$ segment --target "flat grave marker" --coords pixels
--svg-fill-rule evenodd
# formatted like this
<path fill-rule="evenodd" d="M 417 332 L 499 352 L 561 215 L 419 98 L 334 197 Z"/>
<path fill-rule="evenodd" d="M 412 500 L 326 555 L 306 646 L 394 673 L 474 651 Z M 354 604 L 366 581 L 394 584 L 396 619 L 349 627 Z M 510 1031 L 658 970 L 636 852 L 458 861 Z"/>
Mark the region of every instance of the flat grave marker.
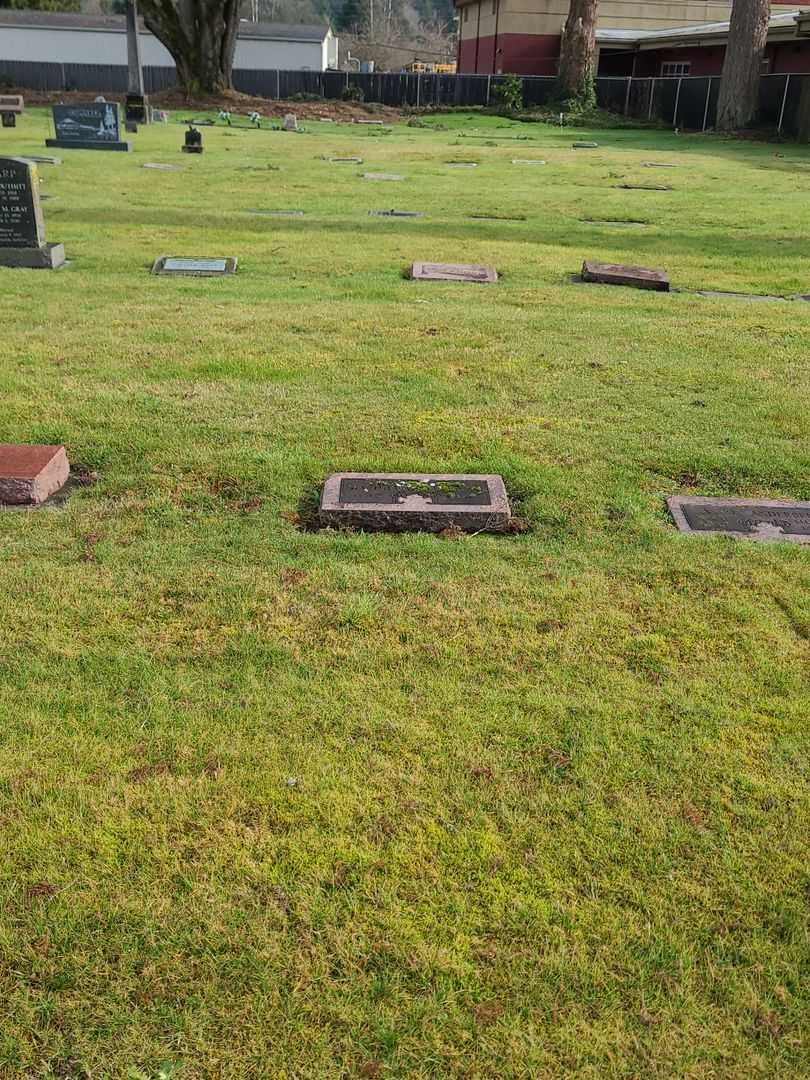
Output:
<path fill-rule="evenodd" d="M 319 521 L 322 526 L 359 528 L 367 530 L 440 532 L 448 528 L 460 528 L 468 532 L 503 531 L 509 527 L 511 512 L 503 478 L 494 474 L 338 473 L 328 477 L 324 485 L 320 504 Z"/>
<path fill-rule="evenodd" d="M 120 139 L 120 121 L 118 104 L 106 102 L 95 102 L 78 105 L 52 105 L 53 120 L 56 137 L 46 139 L 46 146 L 51 147 L 121 151 L 127 152 L 131 150 L 131 143 Z"/>
<path fill-rule="evenodd" d="M 731 498 L 717 498 L 693 496 L 672 496 L 667 499 L 668 507 L 679 530 L 688 533 L 720 534 L 738 538 L 766 541 L 784 540 L 804 544 L 810 543 L 810 502 L 782 500 Z"/>
<path fill-rule="evenodd" d="M 143 164 L 142 168 L 163 171 L 169 171 L 176 172 L 183 171 L 183 166 L 175 164 L 147 162 Z"/>
<path fill-rule="evenodd" d="M 0 158 L 0 265 L 12 267 L 56 269 L 66 262 L 63 244 L 46 243 L 43 216 L 40 204 L 39 185 L 36 166 L 25 160 L 14 158 Z"/>
<path fill-rule="evenodd" d="M 671 191 L 674 189 L 670 186 L 664 185 L 647 185 L 625 183 L 616 185 L 616 189 L 646 191 Z"/>
<path fill-rule="evenodd" d="M 19 159 L 34 164 L 48 164 L 56 166 L 61 165 L 63 159 L 58 157 L 43 155 L 28 154 L 26 155 L 21 155 Z"/>
<path fill-rule="evenodd" d="M 403 218 L 420 218 L 425 216 L 423 212 L 412 211 L 408 210 L 386 209 L 381 209 L 377 210 L 369 210 L 369 215 L 376 216 L 394 217 Z"/>
<path fill-rule="evenodd" d="M 300 209 L 250 209 L 245 212 L 253 215 L 264 216 L 270 216 L 297 217 L 304 216 L 304 211 Z"/>
<path fill-rule="evenodd" d="M 618 219 L 610 218 L 603 219 L 590 217 L 579 219 L 584 223 L 618 226 L 626 226 L 630 225 L 639 226 L 647 226 L 649 222 L 641 219 L 621 218 Z"/>
<path fill-rule="evenodd" d="M 64 445 L 0 444 L 0 506 L 37 506 L 64 486 L 69 477 L 69 465 Z"/>
<path fill-rule="evenodd" d="M 514 216 L 499 214 L 471 213 L 466 216 L 471 219 L 478 220 L 507 221 L 527 221 L 526 215 L 512 215 Z"/>
<path fill-rule="evenodd" d="M 398 174 L 374 172 L 363 173 L 363 178 L 367 180 L 378 181 L 403 181 L 405 176 Z"/>
<path fill-rule="evenodd" d="M 479 162 L 462 160 L 451 160 L 444 163 L 450 167 L 469 168 L 473 168 L 478 167 Z"/>
<path fill-rule="evenodd" d="M 427 262 L 413 262 L 411 269 L 411 279 L 419 281 L 453 281 L 471 283 L 492 283 L 497 282 L 498 278 L 496 267 L 484 265 L 464 264 L 450 264 Z"/>
<path fill-rule="evenodd" d="M 580 141 L 572 143 L 572 149 L 587 149 L 596 148 L 600 145 L 596 142 L 590 141 Z"/>
<path fill-rule="evenodd" d="M 547 161 L 539 159 L 512 159 L 512 165 L 526 165 L 530 166 L 537 165 L 545 165 Z"/>
<path fill-rule="evenodd" d="M 331 163 L 338 164 L 359 164 L 363 163 L 363 158 L 350 156 L 346 157 L 332 157 L 328 159 Z"/>
<path fill-rule="evenodd" d="M 680 167 L 675 163 L 649 161 L 643 163 L 644 167 L 663 168 L 675 168 Z"/>
<path fill-rule="evenodd" d="M 607 263 L 590 260 L 584 260 L 580 277 L 584 282 L 612 285 L 621 285 L 654 291 L 669 291 L 670 285 L 666 271 L 631 265 Z"/>
<path fill-rule="evenodd" d="M 219 276 L 236 273 L 237 259 L 233 257 L 199 258 L 168 256 L 164 256 L 158 258 L 153 265 L 151 273 L 162 275 Z"/>

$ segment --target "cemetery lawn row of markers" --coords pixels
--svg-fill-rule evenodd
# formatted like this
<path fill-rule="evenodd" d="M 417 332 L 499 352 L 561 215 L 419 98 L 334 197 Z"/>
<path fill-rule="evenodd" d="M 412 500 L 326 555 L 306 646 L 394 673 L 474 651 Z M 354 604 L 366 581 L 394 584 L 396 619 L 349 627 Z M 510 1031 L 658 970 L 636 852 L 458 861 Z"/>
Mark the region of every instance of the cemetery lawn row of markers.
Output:
<path fill-rule="evenodd" d="M 701 530 L 718 512 L 699 497 L 756 499 L 758 506 L 720 507 L 725 528 L 763 535 L 796 523 L 763 500 L 809 500 L 808 305 L 699 298 L 678 288 L 796 295 L 810 282 L 805 181 L 773 145 L 644 131 L 574 132 L 480 116 L 425 117 L 426 129 L 399 125 L 369 153 L 354 129 L 307 123 L 307 134 L 203 128 L 204 154 L 183 155 L 184 124 L 141 126 L 130 154 L 45 149 L 46 114 L 26 108 L 14 129 L 0 129 L 0 155 L 57 154 L 64 164 L 40 169 L 48 238 L 63 243 L 71 266 L 49 274 L 0 267 L 0 441 L 51 447 L 16 485 L 36 496 L 62 477 L 64 445 L 75 482 L 35 511 L 0 512 L 0 910 L 4 913 L 0 975 L 0 1072 L 15 1076 L 569 1077 L 800 1077 L 807 1073 L 806 932 L 808 548 L 679 533 L 672 513 Z M 339 486 L 337 512 L 434 513 L 436 507 L 493 506 L 487 478 L 500 477 L 523 532 L 371 532 L 318 525 L 327 478 Z M 474 127 L 493 135 L 526 133 L 546 167 L 445 168 L 458 135 Z M 667 269 L 670 293 L 569 281 L 584 260 Z M 173 278 L 149 274 L 158 255 L 239 258 L 236 275 Z M 400 270 L 418 260 L 497 268 L 498 282 L 403 281 Z M 617 189 L 655 174 L 642 161 L 682 162 L 665 173 L 670 193 Z M 649 217 L 647 229 L 607 229 L 578 218 Z M 382 189 L 356 175 L 365 168 L 408 176 Z M 387 205 L 425 213 L 415 222 L 366 215 Z M 244 208 L 305 208 L 303 218 L 249 216 Z M 315 162 L 318 154 L 365 157 L 359 169 Z M 473 212 L 527 217 L 518 223 L 470 219 Z M 179 173 L 140 169 L 147 161 L 182 164 Z"/>

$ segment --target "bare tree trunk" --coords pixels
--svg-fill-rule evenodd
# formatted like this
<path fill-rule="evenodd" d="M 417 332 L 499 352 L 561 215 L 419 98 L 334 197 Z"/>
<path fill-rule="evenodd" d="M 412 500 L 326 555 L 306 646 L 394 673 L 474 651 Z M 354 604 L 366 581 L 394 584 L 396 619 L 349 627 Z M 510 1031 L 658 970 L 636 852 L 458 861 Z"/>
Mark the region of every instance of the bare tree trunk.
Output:
<path fill-rule="evenodd" d="M 232 89 L 232 74 L 239 15 L 239 0 L 139 0 L 146 26 L 162 43 L 173 57 L 181 84 L 188 94 L 200 90 L 211 93 L 220 93 Z"/>
<path fill-rule="evenodd" d="M 723 131 L 733 131 L 744 127 L 751 122 L 757 110 L 761 66 L 767 37 L 770 9 L 769 0 L 733 0 L 728 39 L 723 66 L 717 113 L 716 128 Z"/>
<path fill-rule="evenodd" d="M 568 15 L 562 35 L 558 80 L 559 97 L 565 100 L 576 99 L 583 99 L 592 95 L 595 63 L 595 34 L 598 4 L 598 0 L 571 0 Z"/>

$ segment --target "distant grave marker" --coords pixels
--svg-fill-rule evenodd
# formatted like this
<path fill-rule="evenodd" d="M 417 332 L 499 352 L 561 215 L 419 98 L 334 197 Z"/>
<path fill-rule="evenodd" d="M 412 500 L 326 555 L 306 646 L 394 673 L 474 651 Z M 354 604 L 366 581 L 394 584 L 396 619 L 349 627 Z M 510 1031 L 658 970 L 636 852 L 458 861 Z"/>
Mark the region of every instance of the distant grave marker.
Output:
<path fill-rule="evenodd" d="M 495 267 L 484 265 L 456 264 L 449 264 L 426 262 L 414 262 L 411 269 L 411 279 L 421 281 L 453 281 L 473 283 L 493 283 L 499 279 Z"/>
<path fill-rule="evenodd" d="M 590 141 L 580 141 L 572 143 L 572 149 L 587 149 L 596 148 L 600 145 L 596 142 Z"/>
<path fill-rule="evenodd" d="M 332 163 L 339 164 L 359 164 L 363 163 L 363 159 L 360 157 L 333 157 L 328 160 Z"/>
<path fill-rule="evenodd" d="M 648 161 L 643 163 L 644 167 L 665 168 L 674 168 L 679 167 L 678 164 L 674 163 Z"/>
<path fill-rule="evenodd" d="M 295 114 L 284 114 L 282 126 L 285 131 L 296 132 L 300 131 L 298 124 L 297 118 Z"/>
<path fill-rule="evenodd" d="M 101 101 L 79 105 L 52 105 L 53 120 L 56 137 L 52 139 L 46 139 L 46 146 L 66 148 L 122 151 L 127 152 L 131 150 L 131 143 L 120 140 L 120 122 L 118 104 Z"/>
<path fill-rule="evenodd" d="M 69 477 L 69 464 L 64 446 L 12 444 L 0 444 L 0 505 L 11 506 L 37 506 L 65 485 Z"/>
<path fill-rule="evenodd" d="M 368 530 L 399 531 L 411 530 L 437 532 L 454 527 L 470 532 L 503 531 L 510 525 L 511 511 L 503 480 L 499 475 L 477 474 L 402 474 L 339 473 L 329 476 L 324 484 L 320 506 L 319 519 L 322 526 L 359 528 Z"/>
<path fill-rule="evenodd" d="M 810 543 L 810 502 L 761 499 L 715 498 L 692 496 L 672 496 L 667 499 L 667 504 L 678 528 L 681 532 L 718 534 L 761 541 L 785 540 L 800 543 Z"/>
<path fill-rule="evenodd" d="M 29 155 L 21 155 L 19 159 L 34 164 L 48 164 L 56 166 L 62 164 L 62 158 L 52 156 L 28 154 Z"/>
<path fill-rule="evenodd" d="M 538 159 L 512 159 L 512 165 L 545 165 L 547 161 Z"/>
<path fill-rule="evenodd" d="M 199 154 L 203 153 L 202 134 L 199 130 L 190 124 L 184 136 L 184 143 L 181 148 L 181 152 Z"/>
<path fill-rule="evenodd" d="M 177 164 L 157 163 L 148 162 L 143 164 L 142 168 L 163 171 L 173 171 L 171 172 L 183 171 L 183 167 Z"/>
<path fill-rule="evenodd" d="M 66 261 L 63 244 L 46 243 L 45 239 L 44 220 L 40 206 L 39 187 L 36 166 L 24 160 L 15 158 L 0 158 L 0 265 L 25 268 L 45 268 L 56 269 Z"/>
<path fill-rule="evenodd" d="M 665 271 L 632 265 L 617 264 L 586 260 L 582 265 L 581 277 L 583 281 L 593 283 L 629 286 L 646 290 L 659 291 L 669 291 L 670 287 L 668 276 Z"/>
<path fill-rule="evenodd" d="M 661 185 L 645 185 L 624 183 L 615 186 L 619 189 L 628 190 L 651 191 L 670 191 L 674 189 L 671 186 Z"/>
<path fill-rule="evenodd" d="M 466 216 L 476 220 L 512 221 L 526 221 L 527 217 L 524 215 L 507 215 L 497 214 L 471 213 Z"/>
<path fill-rule="evenodd" d="M 23 96 L 19 95 L 0 94 L 0 117 L 2 120 L 2 127 L 7 128 L 15 128 L 17 116 L 23 112 L 24 106 Z"/>
<path fill-rule="evenodd" d="M 473 168 L 478 167 L 479 162 L 462 160 L 451 160 L 446 162 L 446 165 L 451 167 L 468 168 Z"/>
<path fill-rule="evenodd" d="M 367 180 L 378 181 L 400 181 L 404 180 L 404 176 L 399 174 L 369 172 L 363 174 L 363 178 Z"/>
<path fill-rule="evenodd" d="M 252 209 L 245 211 L 249 214 L 263 216 L 286 216 L 293 217 L 304 216 L 304 211 L 299 209 Z"/>
<path fill-rule="evenodd" d="M 169 256 L 161 256 L 153 263 L 152 274 L 168 275 L 219 276 L 236 273 L 237 259 L 233 257 L 209 258 L 196 258 Z"/>
<path fill-rule="evenodd" d="M 355 118 L 353 122 L 357 124 L 369 126 L 384 126 L 384 120 L 375 120 L 357 119 Z"/>
<path fill-rule="evenodd" d="M 779 295 L 759 294 L 755 294 L 740 292 L 717 290 L 696 290 L 696 295 L 709 298 L 732 299 L 736 299 L 756 301 L 785 301 L 789 298 Z M 804 299 L 802 296 L 797 298 Z"/>
<path fill-rule="evenodd" d="M 423 212 L 412 211 L 408 210 L 386 209 L 370 210 L 368 215 L 404 218 L 420 218 L 425 216 Z"/>
<path fill-rule="evenodd" d="M 638 225 L 645 226 L 650 223 L 642 219 L 622 218 L 609 218 L 603 219 L 591 217 L 586 217 L 579 220 L 585 223 L 589 223 L 616 226 Z"/>

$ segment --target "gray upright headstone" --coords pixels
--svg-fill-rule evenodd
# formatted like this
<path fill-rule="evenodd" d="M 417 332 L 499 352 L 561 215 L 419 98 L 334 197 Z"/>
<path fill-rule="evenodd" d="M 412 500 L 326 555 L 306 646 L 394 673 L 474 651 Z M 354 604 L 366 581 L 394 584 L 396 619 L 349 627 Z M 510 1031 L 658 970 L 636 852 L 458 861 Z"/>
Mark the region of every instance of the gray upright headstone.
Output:
<path fill-rule="evenodd" d="M 35 165 L 18 158 L 0 158 L 0 265 L 15 267 L 42 268 L 55 268 L 65 263 L 64 245 L 46 243 L 44 235 L 44 222 L 39 199 L 37 170 Z"/>
<path fill-rule="evenodd" d="M 46 145 L 50 147 L 126 151 L 131 150 L 131 143 L 120 140 L 120 122 L 118 104 L 103 101 L 76 105 L 56 105 L 52 107 L 54 128 L 56 133 L 56 139 L 46 139 Z"/>

